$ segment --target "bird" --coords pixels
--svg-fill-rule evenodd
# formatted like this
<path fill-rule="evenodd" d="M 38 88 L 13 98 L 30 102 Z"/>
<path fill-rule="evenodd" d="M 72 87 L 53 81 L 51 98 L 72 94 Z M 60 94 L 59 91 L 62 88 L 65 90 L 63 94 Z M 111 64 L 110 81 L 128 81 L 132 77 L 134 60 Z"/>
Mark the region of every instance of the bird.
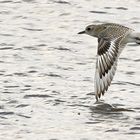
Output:
<path fill-rule="evenodd" d="M 118 60 L 121 53 L 127 43 L 132 43 L 132 42 L 140 45 L 140 33 L 135 31 L 135 30 L 120 24 L 114 23 L 103 23 L 101 24 L 92 24 L 87 26 L 84 31 L 79 32 L 78 34 L 85 34 L 89 35 L 98 39 L 97 55 L 96 62 L 96 67 L 94 81 L 94 85 L 96 101 L 99 101 L 100 97 L 103 96 L 108 89 L 111 84 L 111 83 L 116 72 Z"/>

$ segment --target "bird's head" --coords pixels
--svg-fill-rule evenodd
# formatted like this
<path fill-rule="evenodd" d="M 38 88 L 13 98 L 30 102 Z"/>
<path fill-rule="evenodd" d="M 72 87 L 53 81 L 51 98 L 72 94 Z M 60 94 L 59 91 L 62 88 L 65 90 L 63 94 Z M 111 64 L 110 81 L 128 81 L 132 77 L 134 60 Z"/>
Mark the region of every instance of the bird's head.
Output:
<path fill-rule="evenodd" d="M 85 29 L 85 30 L 78 33 L 79 34 L 87 34 L 91 36 L 98 37 L 101 32 L 106 29 L 106 27 L 101 25 L 88 25 Z"/>

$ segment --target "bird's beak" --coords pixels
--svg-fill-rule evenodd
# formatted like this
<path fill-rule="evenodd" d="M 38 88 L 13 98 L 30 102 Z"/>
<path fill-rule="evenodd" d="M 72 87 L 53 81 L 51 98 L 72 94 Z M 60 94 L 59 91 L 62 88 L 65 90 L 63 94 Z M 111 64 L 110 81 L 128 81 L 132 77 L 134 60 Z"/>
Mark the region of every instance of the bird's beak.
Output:
<path fill-rule="evenodd" d="M 85 34 L 87 32 L 84 31 L 82 31 L 77 34 Z"/>

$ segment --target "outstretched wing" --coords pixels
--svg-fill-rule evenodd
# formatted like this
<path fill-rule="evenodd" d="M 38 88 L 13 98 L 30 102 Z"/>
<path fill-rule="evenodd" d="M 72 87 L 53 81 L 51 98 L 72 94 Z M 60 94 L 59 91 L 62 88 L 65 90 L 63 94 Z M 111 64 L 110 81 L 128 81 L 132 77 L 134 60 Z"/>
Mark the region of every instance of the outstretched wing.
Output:
<path fill-rule="evenodd" d="M 107 92 L 109 85 L 110 87 L 111 81 L 112 81 L 115 74 L 115 73 L 117 66 L 117 62 L 120 52 L 121 48 L 123 48 L 124 44 L 122 46 L 121 43 L 122 37 L 120 37 L 111 41 L 107 39 L 101 38 L 98 39 L 98 52 L 96 64 L 95 81 L 95 87 L 96 99 L 100 98 L 102 94 L 103 96 L 105 92 L 106 90 Z"/>

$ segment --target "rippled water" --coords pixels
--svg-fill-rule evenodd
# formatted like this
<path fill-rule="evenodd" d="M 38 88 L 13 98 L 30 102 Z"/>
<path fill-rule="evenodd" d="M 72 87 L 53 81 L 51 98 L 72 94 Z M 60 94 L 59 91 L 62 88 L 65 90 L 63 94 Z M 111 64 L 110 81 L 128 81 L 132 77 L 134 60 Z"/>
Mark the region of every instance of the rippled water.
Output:
<path fill-rule="evenodd" d="M 0 140 L 28 140 L 32 138 L 35 140 L 67 140 L 102 140 L 122 140 L 127 139 L 140 140 L 140 94 L 140 47 L 132 44 L 128 45 L 123 52 L 120 58 L 118 70 L 111 87 L 99 103 L 95 103 L 93 82 L 94 80 L 95 62 L 97 45 L 97 40 L 87 36 L 77 35 L 78 32 L 84 29 L 87 25 L 92 23 L 113 22 L 120 23 L 128 26 L 140 31 L 140 0 L 134 0 L 133 1 L 125 0 L 121 1 L 117 0 L 81 0 L 77 1 L 73 0 L 18 0 L 1 0 L 0 5 L 0 91 Z"/>

